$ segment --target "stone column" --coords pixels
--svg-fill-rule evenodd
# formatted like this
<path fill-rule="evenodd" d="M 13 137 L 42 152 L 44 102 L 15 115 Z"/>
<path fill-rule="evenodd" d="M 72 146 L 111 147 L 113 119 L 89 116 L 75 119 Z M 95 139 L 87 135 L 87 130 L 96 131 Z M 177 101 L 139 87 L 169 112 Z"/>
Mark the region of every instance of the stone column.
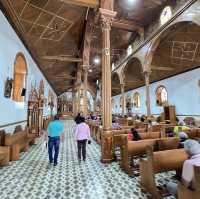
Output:
<path fill-rule="evenodd" d="M 123 84 L 119 85 L 121 86 L 121 90 L 122 102 L 122 115 L 124 118 L 125 112 L 125 96 L 124 89 L 125 85 Z"/>
<path fill-rule="evenodd" d="M 150 92 L 150 72 L 149 71 L 145 71 L 144 73 L 145 79 L 146 93 L 146 103 L 147 113 L 147 117 L 150 117 L 151 115 L 151 107 Z"/>
<path fill-rule="evenodd" d="M 100 13 L 102 29 L 102 82 L 102 114 L 103 128 L 101 144 L 101 160 L 103 163 L 107 163 L 112 161 L 113 159 L 113 140 L 111 128 L 112 122 L 112 117 L 111 96 L 111 76 L 110 45 L 110 39 L 111 23 L 116 14 L 117 13 L 112 11 L 100 8 Z"/>

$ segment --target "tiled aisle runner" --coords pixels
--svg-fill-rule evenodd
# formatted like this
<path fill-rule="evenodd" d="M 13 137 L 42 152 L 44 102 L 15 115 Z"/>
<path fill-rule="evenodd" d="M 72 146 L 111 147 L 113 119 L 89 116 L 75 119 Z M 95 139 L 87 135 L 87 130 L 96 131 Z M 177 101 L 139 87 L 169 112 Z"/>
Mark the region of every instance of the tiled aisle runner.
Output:
<path fill-rule="evenodd" d="M 82 162 L 79 166 L 77 159 L 77 150 L 73 134 L 74 124 L 73 120 L 65 122 L 66 135 L 64 144 L 62 144 L 59 158 L 59 162 L 57 167 L 50 166 L 49 168 L 47 150 L 43 147 L 43 143 L 40 139 L 37 144 L 30 149 L 28 153 L 21 154 L 21 161 L 12 162 L 8 167 L 0 168 L 0 199 L 62 199 L 131 199 L 148 198 L 140 192 L 138 178 L 131 178 L 121 171 L 117 163 L 113 163 L 109 165 L 104 165 L 100 163 L 100 147 L 94 142 L 90 145 L 87 146 L 87 162 Z M 167 179 L 169 176 L 165 176 Z"/>

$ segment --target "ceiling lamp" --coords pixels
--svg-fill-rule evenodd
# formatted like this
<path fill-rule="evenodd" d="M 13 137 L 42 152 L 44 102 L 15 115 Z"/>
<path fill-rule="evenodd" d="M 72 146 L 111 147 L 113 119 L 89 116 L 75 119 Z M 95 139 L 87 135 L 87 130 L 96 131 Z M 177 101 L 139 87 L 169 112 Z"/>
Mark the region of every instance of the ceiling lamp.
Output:
<path fill-rule="evenodd" d="M 131 10 L 132 12 L 133 9 L 137 9 L 138 5 L 139 7 L 140 1 L 138 0 L 120 0 L 119 3 L 120 7 L 121 7 L 126 10 Z"/>
<path fill-rule="evenodd" d="M 95 57 L 93 61 L 95 65 L 99 65 L 101 61 L 99 57 Z"/>

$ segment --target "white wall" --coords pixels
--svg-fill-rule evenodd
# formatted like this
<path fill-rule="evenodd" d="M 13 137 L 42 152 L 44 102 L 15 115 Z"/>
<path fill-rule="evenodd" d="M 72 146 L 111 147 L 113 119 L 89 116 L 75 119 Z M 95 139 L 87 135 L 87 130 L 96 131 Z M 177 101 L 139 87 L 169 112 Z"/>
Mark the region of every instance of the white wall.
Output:
<path fill-rule="evenodd" d="M 35 85 L 39 88 L 39 83 L 42 78 L 45 86 L 45 97 L 48 97 L 49 88 L 51 91 L 52 89 L 46 80 L 34 61 L 25 47 L 14 31 L 1 11 L 0 12 L 0 126 L 5 125 L 9 123 L 13 123 L 18 121 L 22 121 L 27 119 L 27 102 L 29 91 L 30 93 L 31 84 Z M 27 84 L 26 101 L 23 106 L 19 105 L 11 99 L 4 97 L 4 84 L 7 78 L 13 78 L 14 64 L 15 58 L 17 53 L 23 53 L 27 62 L 28 70 Z M 50 115 L 50 110 L 47 105 L 44 109 L 44 115 Z M 54 112 L 57 110 L 55 106 Z M 12 129 L 15 127 L 11 127 L 8 129 Z M 56 99 L 55 92 L 54 94 Z"/>
<path fill-rule="evenodd" d="M 176 107 L 176 111 L 178 116 L 182 116 L 189 115 L 193 116 L 200 117 L 200 88 L 198 84 L 198 82 L 200 79 L 200 68 L 169 78 L 155 83 L 151 84 L 150 88 L 151 104 L 151 108 L 152 114 L 156 115 L 161 113 L 163 111 L 162 107 L 157 106 L 156 103 L 156 95 L 155 97 L 156 90 L 158 86 L 163 85 L 166 87 L 168 94 L 168 101 L 170 105 L 175 105 Z M 126 96 L 131 96 L 133 100 L 133 95 L 136 91 L 140 93 L 141 101 L 141 106 L 138 110 L 132 109 L 132 112 L 135 113 L 146 114 L 146 110 L 145 99 L 146 101 L 145 92 L 145 87 L 140 87 L 140 88 L 130 91 L 126 93 Z M 113 97 L 115 102 L 114 101 L 115 104 L 113 110 L 114 113 L 121 113 L 121 109 L 119 108 L 120 100 L 120 95 Z"/>

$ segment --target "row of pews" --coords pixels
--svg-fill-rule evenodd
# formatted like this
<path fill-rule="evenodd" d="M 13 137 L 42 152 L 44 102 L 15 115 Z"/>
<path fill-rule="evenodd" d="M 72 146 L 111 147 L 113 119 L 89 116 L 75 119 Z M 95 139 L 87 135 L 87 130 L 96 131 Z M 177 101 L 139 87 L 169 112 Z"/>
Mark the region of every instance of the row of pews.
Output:
<path fill-rule="evenodd" d="M 29 149 L 29 147 L 35 144 L 35 139 L 39 136 L 36 132 L 34 128 L 33 129 L 25 128 L 23 131 L 20 127 L 20 130 L 12 134 L 8 134 L 3 130 L 0 131 L 0 166 L 4 166 L 8 165 L 10 161 L 16 161 L 20 159 L 20 153 L 23 152 L 27 152 Z M 46 129 L 49 121 L 50 121 L 50 118 L 45 118 L 43 122 L 43 128 Z"/>
<path fill-rule="evenodd" d="M 120 153 L 119 163 L 122 170 L 132 177 L 140 176 L 141 189 L 146 192 L 150 193 L 154 199 L 159 199 L 164 197 L 162 190 L 158 187 L 156 183 L 156 179 L 155 175 L 162 172 L 172 171 L 176 171 L 177 175 L 181 173 L 184 161 L 188 159 L 188 155 L 184 149 L 179 149 L 180 143 L 179 138 L 175 137 L 167 137 L 166 131 L 170 128 L 172 129 L 174 126 L 167 124 L 161 124 L 153 126 L 149 132 L 146 124 L 142 123 L 136 123 L 132 122 L 130 127 L 125 123 L 126 125 L 117 130 L 115 129 L 112 130 L 113 144 L 113 157 L 115 157 L 116 153 L 119 149 Z M 195 191 L 192 191 L 186 187 L 180 182 L 178 184 L 178 199 L 195 199 L 200 198 L 200 168 L 195 166 L 195 179 L 196 187 Z M 89 121 L 88 123 L 90 127 L 92 136 L 94 140 L 96 140 L 98 144 L 101 144 L 102 130 L 101 126 L 100 126 L 93 121 Z M 132 127 L 136 128 L 140 135 L 141 140 L 137 141 L 129 141 L 127 135 Z M 194 128 L 185 131 L 190 139 L 200 140 L 200 128 Z"/>

